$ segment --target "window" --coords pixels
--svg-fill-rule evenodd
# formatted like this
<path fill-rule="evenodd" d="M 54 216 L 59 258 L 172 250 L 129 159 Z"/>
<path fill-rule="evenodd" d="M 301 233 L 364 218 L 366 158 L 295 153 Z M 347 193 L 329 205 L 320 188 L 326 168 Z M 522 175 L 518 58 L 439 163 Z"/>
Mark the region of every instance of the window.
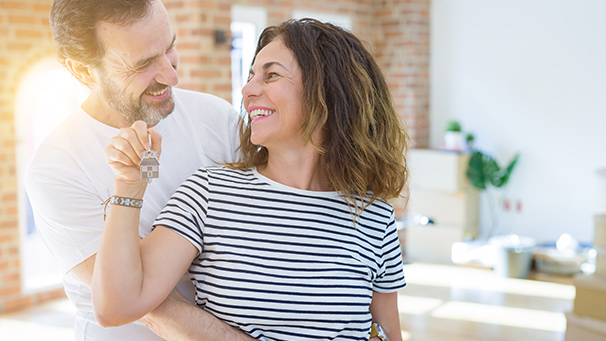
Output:
<path fill-rule="evenodd" d="M 24 291 L 31 291 L 61 285 L 62 274 L 37 232 L 33 218 L 33 213 L 24 188 L 23 179 L 26 166 L 31 160 L 37 148 L 43 140 L 72 110 L 80 105 L 88 94 L 88 89 L 82 85 L 64 68 L 55 59 L 48 59 L 35 64 L 25 75 L 18 89 L 15 104 L 16 143 L 19 213 L 19 222 L 21 246 L 21 272 L 22 284 Z"/>
<path fill-rule="evenodd" d="M 232 21 L 231 25 L 232 43 L 231 59 L 232 63 L 231 67 L 232 75 L 232 105 L 237 111 L 241 111 L 242 101 L 242 97 L 241 93 L 242 87 L 246 84 L 257 43 L 260 34 L 267 24 L 267 13 L 264 8 L 256 7 L 233 5 L 231 12 Z"/>

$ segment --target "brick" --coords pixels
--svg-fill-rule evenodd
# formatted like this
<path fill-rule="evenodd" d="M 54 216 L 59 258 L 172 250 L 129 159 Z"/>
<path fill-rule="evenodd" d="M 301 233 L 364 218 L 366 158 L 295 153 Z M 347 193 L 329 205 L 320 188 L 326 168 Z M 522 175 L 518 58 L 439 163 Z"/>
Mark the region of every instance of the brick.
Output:
<path fill-rule="evenodd" d="M 49 291 L 39 293 L 35 295 L 35 301 L 38 303 L 44 302 L 46 301 L 55 299 L 65 297 L 65 293 L 63 289 L 59 289 L 55 290 Z"/>
<path fill-rule="evenodd" d="M 30 307 L 31 307 L 32 303 L 32 298 L 30 297 L 20 297 L 22 298 L 13 299 L 5 301 L 4 306 L 4 311 L 6 312 L 10 312 L 23 309 Z"/>
<path fill-rule="evenodd" d="M 3 0 L 1 1 L 0 2 L 0 10 L 2 11 L 19 10 L 23 10 L 27 8 L 27 4 L 26 2 L 18 1 Z"/>
<path fill-rule="evenodd" d="M 46 14 L 50 13 L 51 7 L 51 3 L 46 3 L 48 4 L 34 4 L 33 6 L 33 10 L 36 12 L 41 12 L 45 14 Z"/>
<path fill-rule="evenodd" d="M 17 29 L 15 33 L 16 38 L 38 38 L 42 37 L 43 33 L 42 32 L 38 30 L 24 29 Z"/>
<path fill-rule="evenodd" d="M 7 48 L 12 52 L 19 51 L 23 52 L 28 51 L 31 49 L 31 44 L 30 44 L 26 42 L 10 42 L 7 44 Z"/>
<path fill-rule="evenodd" d="M 14 228 L 18 227 L 18 223 L 16 220 L 12 219 L 10 220 L 6 221 L 0 221 L 0 229 L 1 229 L 8 228 L 6 229 Z M 13 238 L 7 236 L 5 237 L 0 236 L 0 242 L 4 241 L 3 240 L 3 238 L 7 238 L 8 237 L 9 240 Z"/>
<path fill-rule="evenodd" d="M 3 286 L 4 285 L 9 284 L 12 282 L 20 283 L 21 276 L 20 273 L 9 273 L 11 274 L 7 274 L 2 277 L 4 282 Z"/>
<path fill-rule="evenodd" d="M 215 1 L 210 1 L 204 0 L 202 1 L 197 1 L 192 5 L 196 8 L 209 9 L 215 9 L 216 5 Z"/>
<path fill-rule="evenodd" d="M 17 198 L 18 198 L 16 193 L 7 193 L 9 194 L 4 194 L 1 196 L 0 197 L 0 201 L 15 201 L 16 203 Z"/>
<path fill-rule="evenodd" d="M 231 24 L 231 17 L 227 16 L 214 16 L 212 19 L 213 24 L 218 25 L 223 25 L 227 27 Z"/>
<path fill-rule="evenodd" d="M 172 11 L 173 10 L 180 9 L 185 7 L 185 3 L 181 1 L 180 2 L 172 1 L 165 1 L 164 4 L 168 12 L 171 13 Z"/>
<path fill-rule="evenodd" d="M 21 291 L 20 285 L 14 285 L 10 286 L 2 285 L 4 286 L 0 287 L 0 298 L 5 297 L 10 295 L 14 295 L 20 293 Z"/>
<path fill-rule="evenodd" d="M 198 77 L 208 79 L 213 79 L 220 78 L 222 73 L 218 70 L 195 70 L 190 73 L 191 77 Z"/>
<path fill-rule="evenodd" d="M 9 24 L 27 24 L 31 25 L 36 24 L 36 18 L 32 16 L 14 15 L 9 15 L 8 20 L 9 20 Z"/>
<path fill-rule="evenodd" d="M 199 51 L 200 49 L 200 44 L 195 42 L 177 42 L 177 49 L 180 50 L 194 50 Z"/>

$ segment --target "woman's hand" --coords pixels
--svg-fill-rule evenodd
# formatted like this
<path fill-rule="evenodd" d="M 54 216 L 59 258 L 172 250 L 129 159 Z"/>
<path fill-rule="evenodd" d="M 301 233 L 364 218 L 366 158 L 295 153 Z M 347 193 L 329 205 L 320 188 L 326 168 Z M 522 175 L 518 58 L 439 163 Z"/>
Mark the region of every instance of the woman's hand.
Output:
<path fill-rule="evenodd" d="M 120 133 L 111 139 L 109 145 L 106 149 L 106 160 L 114 173 L 115 180 L 129 184 L 142 184 L 146 182 L 141 176 L 139 164 L 141 160 L 141 153 L 150 148 L 156 151 L 160 158 L 162 136 L 150 127 L 148 130 L 146 122 L 140 121 L 136 121 L 130 127 L 120 129 Z M 149 144 L 149 138 L 148 133 L 151 137 L 151 147 Z"/>

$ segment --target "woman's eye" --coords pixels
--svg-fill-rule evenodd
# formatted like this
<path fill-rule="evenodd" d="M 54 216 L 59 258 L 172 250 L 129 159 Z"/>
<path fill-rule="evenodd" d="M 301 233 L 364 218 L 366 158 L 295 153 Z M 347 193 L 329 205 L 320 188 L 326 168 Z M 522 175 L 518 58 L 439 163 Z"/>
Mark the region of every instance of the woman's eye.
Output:
<path fill-rule="evenodd" d="M 280 76 L 276 73 L 271 72 L 273 73 L 268 73 L 267 78 L 269 79 L 274 78 L 278 76 Z"/>

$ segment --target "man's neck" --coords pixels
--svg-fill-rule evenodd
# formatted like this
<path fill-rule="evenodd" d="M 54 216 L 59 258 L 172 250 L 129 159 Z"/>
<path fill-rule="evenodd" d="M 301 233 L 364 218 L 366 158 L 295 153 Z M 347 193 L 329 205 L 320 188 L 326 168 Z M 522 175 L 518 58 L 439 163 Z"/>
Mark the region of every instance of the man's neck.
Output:
<path fill-rule="evenodd" d="M 132 123 L 128 121 L 108 104 L 98 93 L 92 91 L 88 97 L 83 103 L 81 107 L 89 116 L 102 123 L 115 128 L 125 128 L 131 126 Z"/>

